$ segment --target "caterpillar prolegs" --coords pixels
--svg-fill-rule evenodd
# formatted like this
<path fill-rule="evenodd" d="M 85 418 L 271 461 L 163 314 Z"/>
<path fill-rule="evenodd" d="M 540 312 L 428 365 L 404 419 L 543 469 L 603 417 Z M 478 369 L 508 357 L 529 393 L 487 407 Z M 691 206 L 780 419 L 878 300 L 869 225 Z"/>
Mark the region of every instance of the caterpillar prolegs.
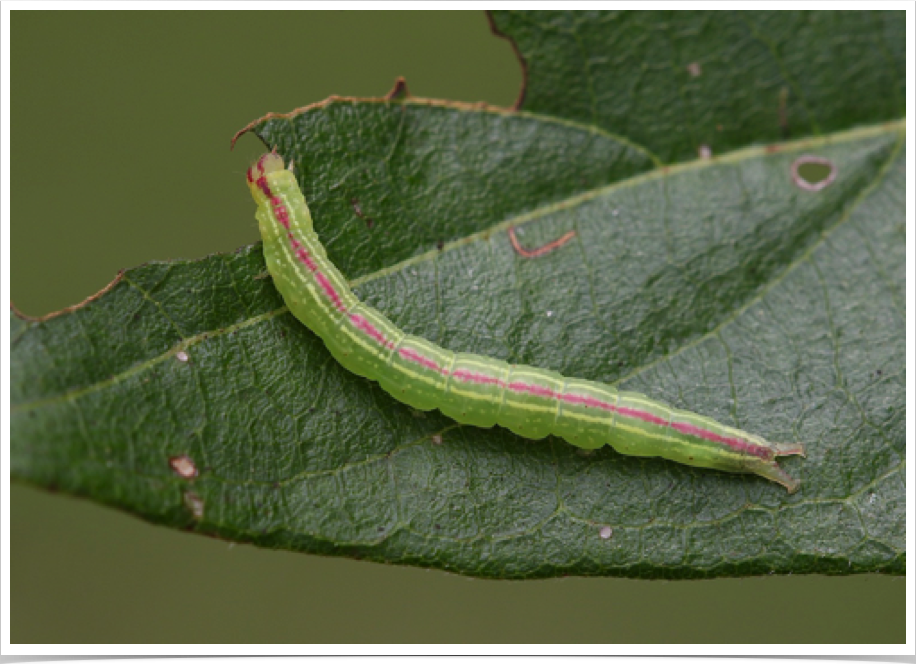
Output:
<path fill-rule="evenodd" d="M 802 444 L 771 443 L 758 436 L 717 423 L 709 418 L 667 406 L 638 393 L 622 391 L 601 383 L 565 377 L 556 372 L 467 353 L 455 353 L 399 329 L 380 312 L 359 301 L 338 269 L 330 261 L 313 227 L 310 211 L 294 176 L 274 152 L 261 157 L 248 171 L 248 183 L 254 198 L 267 267 L 281 295 L 295 317 L 320 336 L 335 358 L 348 370 L 375 381 L 398 400 L 420 410 L 437 409 L 461 423 L 482 427 L 501 425 L 526 438 L 541 439 L 552 433 L 581 448 L 594 449 L 609 444 L 622 454 L 661 457 L 683 464 L 732 472 L 753 473 L 782 484 L 791 494 L 800 484 L 775 463 L 778 456 L 805 455 Z"/>

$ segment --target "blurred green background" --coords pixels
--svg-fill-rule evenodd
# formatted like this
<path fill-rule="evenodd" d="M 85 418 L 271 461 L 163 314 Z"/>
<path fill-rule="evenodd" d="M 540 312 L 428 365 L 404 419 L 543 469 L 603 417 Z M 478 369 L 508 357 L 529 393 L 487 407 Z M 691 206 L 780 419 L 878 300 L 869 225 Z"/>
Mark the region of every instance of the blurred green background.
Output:
<path fill-rule="evenodd" d="M 19 12 L 11 15 L 12 154 L 17 197 L 12 200 L 12 298 L 22 311 L 38 316 L 79 301 L 107 284 L 119 269 L 155 259 L 190 258 L 233 249 L 258 240 L 252 205 L 242 178 L 250 160 L 263 150 L 259 140 L 246 135 L 232 153 L 228 143 L 235 131 L 269 111 L 288 111 L 331 95 L 382 96 L 402 74 L 414 95 L 510 106 L 518 96 L 522 72 L 509 43 L 492 35 L 481 12 Z M 11 638 L 13 642 L 544 642 L 902 643 L 905 639 L 905 579 L 877 577 L 776 577 L 680 582 L 572 578 L 529 582 L 484 581 L 431 571 L 257 549 L 156 527 L 108 508 L 16 484 L 11 491 Z"/>

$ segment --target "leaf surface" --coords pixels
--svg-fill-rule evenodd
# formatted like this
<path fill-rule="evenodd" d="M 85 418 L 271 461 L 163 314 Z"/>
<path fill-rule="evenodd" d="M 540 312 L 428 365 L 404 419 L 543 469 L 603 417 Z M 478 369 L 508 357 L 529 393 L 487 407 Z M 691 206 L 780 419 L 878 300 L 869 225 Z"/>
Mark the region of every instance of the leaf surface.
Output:
<path fill-rule="evenodd" d="M 437 412 L 416 412 L 335 363 L 320 341 L 288 313 L 265 273 L 259 245 L 191 262 L 154 263 L 126 271 L 107 291 L 75 310 L 39 322 L 12 317 L 12 475 L 115 505 L 154 521 L 260 545 L 442 568 L 483 577 L 515 578 L 575 574 L 684 578 L 781 572 L 905 572 L 904 170 L 903 127 L 876 110 L 864 118 L 841 113 L 806 139 L 769 143 L 771 127 L 738 103 L 758 89 L 762 75 L 722 53 L 716 61 L 729 68 L 720 96 L 734 100 L 744 127 L 715 158 L 664 166 L 663 162 L 690 158 L 683 135 L 664 131 L 667 115 L 660 113 L 651 144 L 634 128 L 653 121 L 648 111 L 628 111 L 634 122 L 627 132 L 609 131 L 603 120 L 494 109 L 420 100 L 335 100 L 254 124 L 254 133 L 295 165 L 319 234 L 359 295 L 407 330 L 445 346 L 620 385 L 776 440 L 805 441 L 809 457 L 784 462 L 804 483 L 795 496 L 764 480 L 620 455 L 607 447 L 587 456 L 560 440 L 526 441 L 503 429 L 484 430 L 458 425 Z M 641 31 L 612 14 L 581 26 L 597 45 L 599 27 L 622 53 L 603 78 L 644 61 L 646 34 L 694 31 L 698 15 L 686 13 Z M 516 37 L 528 65 L 531 104 L 537 104 L 538 61 L 578 66 L 539 22 L 539 15 L 495 15 L 496 26 Z M 802 189 L 791 175 L 794 160 L 809 154 L 831 162 L 837 177 L 819 192 Z M 781 56 L 795 64 L 811 47 L 800 35 L 784 39 Z M 520 247 L 534 249 L 573 232 L 572 240 L 538 257 L 525 257 L 511 241 L 510 230 Z M 850 42 L 878 39 L 871 23 L 847 29 Z M 837 83 L 818 105 L 843 105 L 847 91 Z M 642 93 L 664 106 L 663 84 Z M 572 78 L 565 93 L 574 102 L 580 93 Z M 550 25 L 573 19 L 554 13 Z"/>
<path fill-rule="evenodd" d="M 772 142 L 812 135 L 821 135 L 860 124 L 899 118 L 905 114 L 905 16 L 899 11 L 793 11 L 650 11 L 616 12 L 500 11 L 490 13 L 494 29 L 512 40 L 524 64 L 526 79 L 521 101 L 525 110 L 577 121 L 624 136 L 670 162 L 695 158 L 703 144 L 717 154 L 753 143 Z"/>

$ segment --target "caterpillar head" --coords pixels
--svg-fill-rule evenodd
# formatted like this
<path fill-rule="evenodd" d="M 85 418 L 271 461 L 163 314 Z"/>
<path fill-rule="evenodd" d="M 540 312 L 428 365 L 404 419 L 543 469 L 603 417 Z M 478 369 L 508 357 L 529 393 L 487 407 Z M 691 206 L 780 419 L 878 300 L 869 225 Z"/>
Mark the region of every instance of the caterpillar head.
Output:
<path fill-rule="evenodd" d="M 279 155 L 274 152 L 270 152 L 263 155 L 247 170 L 247 181 L 253 197 L 258 204 L 266 200 L 273 195 L 268 180 L 268 176 L 272 173 L 284 170 L 285 165 L 283 159 Z"/>

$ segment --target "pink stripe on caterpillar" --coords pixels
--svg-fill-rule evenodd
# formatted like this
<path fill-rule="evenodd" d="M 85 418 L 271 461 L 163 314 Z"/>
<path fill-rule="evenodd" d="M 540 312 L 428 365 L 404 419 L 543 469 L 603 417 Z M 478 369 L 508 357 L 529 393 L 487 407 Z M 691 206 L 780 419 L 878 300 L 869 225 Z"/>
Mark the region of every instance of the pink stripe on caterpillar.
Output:
<path fill-rule="evenodd" d="M 679 422 L 672 422 L 670 426 L 679 432 L 713 442 L 717 442 L 725 444 L 739 451 L 745 451 L 755 456 L 762 458 L 768 458 L 772 456 L 772 451 L 765 447 L 746 442 L 739 439 L 725 437 L 715 433 L 687 423 Z"/>
<path fill-rule="evenodd" d="M 503 388 L 507 385 L 499 378 L 462 369 L 459 369 L 451 374 L 453 378 L 455 378 L 464 382 L 470 382 L 478 384 L 495 384 Z"/>
<path fill-rule="evenodd" d="M 558 395 L 553 390 L 537 385 L 529 384 L 521 382 L 513 382 L 508 385 L 509 389 L 515 392 L 525 392 L 545 398 L 556 399 Z"/>
<path fill-rule="evenodd" d="M 296 256 L 315 276 L 316 280 L 339 311 L 346 311 L 339 294 L 328 279 L 320 270 L 309 254 L 293 235 L 289 231 L 287 235 Z M 281 199 L 273 194 L 267 182 L 266 176 L 261 176 L 257 181 L 258 186 L 272 204 L 274 214 L 279 222 L 288 230 L 289 226 L 289 213 Z M 262 163 L 264 156 L 257 164 L 258 169 L 263 172 Z"/>
<path fill-rule="evenodd" d="M 449 370 L 439 366 L 434 360 L 407 348 L 402 348 L 398 350 L 398 354 L 406 360 L 416 363 L 426 368 L 437 372 L 443 375 L 449 375 Z"/>
<path fill-rule="evenodd" d="M 646 412 L 624 407 L 612 407 L 613 410 L 626 417 L 630 417 L 636 419 L 652 424 L 660 426 L 666 426 L 670 423 L 663 418 L 657 416 L 651 413 Z"/>
<path fill-rule="evenodd" d="M 358 314 L 351 314 L 350 319 L 358 329 L 363 331 L 383 346 L 390 349 L 394 347 L 393 342 L 388 339 L 374 326 L 366 319 Z"/>
<path fill-rule="evenodd" d="M 618 407 L 612 404 L 598 399 L 572 394 L 559 394 L 547 387 L 521 382 L 511 382 L 507 388 L 517 393 L 528 393 L 547 399 L 557 399 L 570 403 L 575 403 L 598 408 L 610 412 L 616 412 L 622 416 L 642 421 L 658 426 L 668 426 L 669 422 L 663 418 L 648 412 L 625 407 Z M 745 451 L 762 458 L 770 455 L 768 448 L 748 443 L 740 439 L 726 437 L 690 424 L 678 422 L 671 422 L 670 427 L 682 433 L 712 442 L 722 443 L 738 451 Z M 460 381 L 481 384 L 498 384 L 502 388 L 503 382 L 498 378 L 464 370 L 458 370 L 451 375 Z M 416 362 L 426 367 L 447 375 L 448 371 L 438 366 L 432 360 L 411 351 L 412 356 L 402 355 L 405 359 Z"/>
<path fill-rule="evenodd" d="M 738 451 L 746 451 L 758 457 L 765 458 L 771 454 L 768 448 L 748 443 L 740 439 L 725 437 L 708 430 L 687 423 L 677 422 L 671 422 L 670 426 L 679 432 L 712 442 L 722 443 Z M 594 407 L 610 412 L 616 412 L 621 415 L 656 425 L 662 426 L 670 424 L 665 420 L 651 413 L 630 408 L 616 406 L 592 397 L 569 394 L 559 396 L 564 401 Z"/>
<path fill-rule="evenodd" d="M 279 202 L 275 203 L 274 212 L 281 224 L 287 229 L 289 229 L 290 223 L 289 215 L 286 206 Z"/>
<path fill-rule="evenodd" d="M 265 195 L 267 198 L 272 198 L 273 196 L 265 177 L 261 176 L 256 182 L 257 185 Z"/>
<path fill-rule="evenodd" d="M 316 269 L 314 271 L 316 279 L 320 285 L 339 311 L 345 311 L 345 308 L 339 295 L 325 275 Z"/>
<path fill-rule="evenodd" d="M 616 408 L 611 404 L 589 396 L 584 396 L 573 394 L 564 394 L 559 398 L 569 403 L 584 405 L 597 408 L 604 410 L 613 412 Z"/>
<path fill-rule="evenodd" d="M 295 252 L 300 261 L 313 273 L 318 273 L 318 267 L 311 258 L 307 251 L 300 245 L 295 250 Z"/>
<path fill-rule="evenodd" d="M 650 412 L 642 411 L 626 407 L 621 407 L 590 397 L 582 397 L 575 395 L 561 395 L 549 388 L 537 385 L 520 382 L 512 382 L 507 387 L 514 392 L 523 392 L 549 399 L 557 399 L 573 403 L 583 403 L 611 412 L 615 412 L 622 416 L 643 421 L 656 426 L 669 426 L 679 432 L 705 440 L 724 444 L 738 451 L 746 452 L 762 458 L 771 457 L 771 452 L 768 448 L 748 443 L 740 439 L 727 437 L 688 423 L 678 422 L 671 422 Z"/>

